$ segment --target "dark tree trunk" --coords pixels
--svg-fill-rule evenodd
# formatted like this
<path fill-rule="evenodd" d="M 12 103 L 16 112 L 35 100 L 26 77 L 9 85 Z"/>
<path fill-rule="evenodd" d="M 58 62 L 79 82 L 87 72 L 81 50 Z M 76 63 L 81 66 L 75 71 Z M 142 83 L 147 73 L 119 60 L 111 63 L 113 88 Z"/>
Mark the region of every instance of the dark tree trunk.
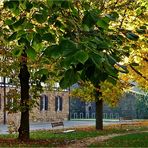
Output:
<path fill-rule="evenodd" d="M 96 90 L 96 130 L 103 130 L 103 100 L 98 98 L 100 97 L 99 96 L 102 94 L 98 91 L 100 90 Z"/>
<path fill-rule="evenodd" d="M 22 58 L 20 72 L 19 76 L 21 87 L 21 99 L 20 103 L 21 113 L 21 117 L 20 126 L 18 130 L 19 132 L 19 140 L 24 141 L 28 140 L 30 138 L 29 133 L 30 133 L 29 130 L 29 79 L 30 75 L 28 71 L 27 64 L 26 66 L 27 61 L 26 63 L 27 56 L 24 52 L 22 55 Z"/>

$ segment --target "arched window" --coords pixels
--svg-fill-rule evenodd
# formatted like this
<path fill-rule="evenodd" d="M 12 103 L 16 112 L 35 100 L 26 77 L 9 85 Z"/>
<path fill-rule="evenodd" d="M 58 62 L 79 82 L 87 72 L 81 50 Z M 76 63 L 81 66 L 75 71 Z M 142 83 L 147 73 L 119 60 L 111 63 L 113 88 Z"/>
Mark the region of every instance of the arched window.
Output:
<path fill-rule="evenodd" d="M 43 94 L 40 98 L 40 111 L 48 110 L 48 96 L 44 95 Z"/>
<path fill-rule="evenodd" d="M 55 111 L 58 111 L 56 112 L 61 111 L 62 111 L 63 103 L 63 98 L 60 96 L 56 96 L 55 99 Z"/>

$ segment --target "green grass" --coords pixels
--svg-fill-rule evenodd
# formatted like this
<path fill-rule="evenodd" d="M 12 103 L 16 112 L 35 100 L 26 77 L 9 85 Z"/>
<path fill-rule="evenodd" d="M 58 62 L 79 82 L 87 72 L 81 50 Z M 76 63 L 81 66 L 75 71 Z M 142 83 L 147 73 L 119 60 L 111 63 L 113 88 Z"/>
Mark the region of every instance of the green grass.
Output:
<path fill-rule="evenodd" d="M 64 133 L 60 133 L 56 134 L 51 131 L 44 130 L 36 131 L 30 133 L 30 138 L 31 140 L 27 142 L 21 142 L 17 140 L 18 135 L 16 134 L 0 135 L 0 147 L 52 147 L 59 146 L 57 147 L 63 146 L 67 144 L 73 143 L 78 140 L 90 137 L 95 137 L 101 135 L 107 135 L 115 133 L 128 133 L 126 132 L 133 131 L 141 131 L 148 130 L 148 127 L 128 127 L 128 131 L 126 129 L 127 127 L 122 129 L 118 128 L 106 128 L 102 131 L 97 131 L 93 128 L 95 127 L 88 127 L 84 128 L 80 128 L 76 129 L 76 132 L 63 134 Z M 59 132 L 58 130 L 57 132 Z"/>
<path fill-rule="evenodd" d="M 146 134 L 146 132 L 144 133 L 130 134 L 122 136 L 115 137 L 106 141 L 103 142 L 90 145 L 90 147 L 148 147 L 148 131 Z"/>

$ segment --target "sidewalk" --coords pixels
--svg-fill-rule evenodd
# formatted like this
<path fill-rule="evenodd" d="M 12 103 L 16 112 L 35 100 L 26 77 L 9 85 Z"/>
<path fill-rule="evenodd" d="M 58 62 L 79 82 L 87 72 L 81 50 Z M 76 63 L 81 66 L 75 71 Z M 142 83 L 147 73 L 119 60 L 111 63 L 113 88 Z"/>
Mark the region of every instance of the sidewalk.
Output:
<path fill-rule="evenodd" d="M 89 120 L 85 121 L 87 120 L 83 121 L 82 120 L 80 121 L 64 121 L 64 127 L 67 128 L 75 127 L 86 126 L 95 126 L 95 120 Z M 44 130 L 52 129 L 50 122 L 37 122 L 33 123 L 30 123 L 30 130 L 37 130 L 46 129 Z M 7 126 L 9 125 L 6 125 L 0 124 L 0 134 L 8 134 L 8 130 Z M 107 125 L 116 123 L 114 121 L 112 122 L 103 122 L 104 126 Z"/>

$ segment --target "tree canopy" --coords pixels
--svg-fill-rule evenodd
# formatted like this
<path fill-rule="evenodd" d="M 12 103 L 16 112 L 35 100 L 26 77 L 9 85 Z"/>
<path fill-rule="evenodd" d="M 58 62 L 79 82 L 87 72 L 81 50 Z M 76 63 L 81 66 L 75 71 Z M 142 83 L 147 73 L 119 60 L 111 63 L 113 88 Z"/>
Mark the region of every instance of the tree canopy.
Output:
<path fill-rule="evenodd" d="M 109 1 L 105 0 L 89 0 L 83 1 L 79 0 L 75 1 L 71 0 L 60 1 L 48 0 L 39 0 L 35 1 L 27 0 L 5 0 L 0 8 L 0 53 L 7 58 L 1 66 L 3 66 L 3 75 L 5 70 L 4 66 L 9 64 L 9 77 L 10 71 L 14 76 L 20 72 L 16 70 L 20 62 L 24 60 L 21 55 L 25 52 L 28 62 L 29 71 L 31 74 L 31 86 L 39 86 L 48 79 L 55 75 L 57 76 L 60 81 L 60 85 L 63 89 L 71 86 L 71 85 L 80 81 L 90 81 L 97 90 L 96 100 L 100 94 L 99 89 L 100 88 L 99 84 L 103 82 L 111 82 L 112 84 L 116 84 L 118 79 L 119 73 L 128 73 L 128 71 L 132 71 L 132 78 L 142 84 L 147 84 L 147 74 L 144 74 L 147 64 L 147 39 L 146 41 L 147 33 L 147 12 L 148 4 L 146 0 L 137 0 L 133 1 L 129 0 L 113 0 Z M 140 75 L 143 79 L 138 79 Z"/>

